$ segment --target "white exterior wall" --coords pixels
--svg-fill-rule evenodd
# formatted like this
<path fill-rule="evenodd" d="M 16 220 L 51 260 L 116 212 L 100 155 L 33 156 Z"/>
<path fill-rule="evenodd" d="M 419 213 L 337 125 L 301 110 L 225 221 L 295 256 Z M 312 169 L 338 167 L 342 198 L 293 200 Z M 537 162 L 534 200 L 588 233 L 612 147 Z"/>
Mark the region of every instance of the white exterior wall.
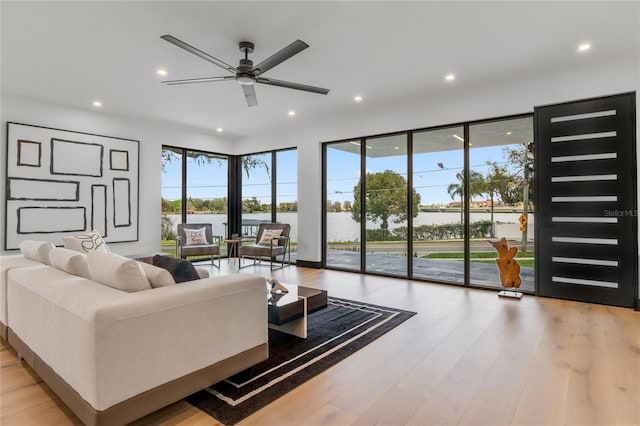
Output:
<path fill-rule="evenodd" d="M 6 122 L 13 122 L 137 140 L 140 141 L 139 192 L 139 241 L 128 243 L 110 243 L 109 246 L 113 251 L 124 255 L 153 253 L 159 251 L 161 242 L 160 234 L 161 182 L 162 173 L 161 160 L 162 144 L 224 153 L 230 151 L 231 143 L 223 138 L 174 124 L 141 120 L 110 115 L 106 112 L 75 109 L 14 96 L 3 93 L 0 114 L 1 120 L 0 141 L 0 178 L 4 189 L 6 176 Z M 4 240 L 5 190 L 0 192 L 0 226 L 2 237 L 0 243 L 4 250 Z"/>

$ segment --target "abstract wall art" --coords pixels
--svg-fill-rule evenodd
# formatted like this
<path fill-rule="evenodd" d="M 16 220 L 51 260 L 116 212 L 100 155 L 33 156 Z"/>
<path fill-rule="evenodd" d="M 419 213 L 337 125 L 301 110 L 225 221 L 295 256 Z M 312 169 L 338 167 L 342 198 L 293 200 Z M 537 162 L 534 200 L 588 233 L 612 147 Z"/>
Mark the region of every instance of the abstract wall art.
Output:
<path fill-rule="evenodd" d="M 8 122 L 7 127 L 5 205 L 5 233 L 4 246 L 6 250 L 18 249 L 21 241 L 35 239 L 48 240 L 57 245 L 63 245 L 63 237 L 94 229 L 102 234 L 106 242 L 125 242 L 138 241 L 139 141 L 114 137 Z"/>

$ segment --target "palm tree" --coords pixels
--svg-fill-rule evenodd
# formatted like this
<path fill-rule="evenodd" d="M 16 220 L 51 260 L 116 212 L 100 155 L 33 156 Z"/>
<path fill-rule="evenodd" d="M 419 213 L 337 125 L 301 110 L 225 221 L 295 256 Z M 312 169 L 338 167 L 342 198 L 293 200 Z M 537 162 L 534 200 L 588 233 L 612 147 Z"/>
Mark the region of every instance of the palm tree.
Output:
<path fill-rule="evenodd" d="M 461 224 L 464 221 L 463 216 L 464 209 L 463 208 L 465 196 L 464 195 L 464 171 L 456 173 L 457 183 L 448 184 L 447 191 L 453 200 L 457 196 L 459 196 L 461 201 L 460 205 L 461 209 Z M 480 173 L 472 170 L 470 171 L 469 190 L 470 194 L 469 199 L 476 195 L 481 196 L 484 192 L 483 188 L 484 186 L 484 176 Z"/>

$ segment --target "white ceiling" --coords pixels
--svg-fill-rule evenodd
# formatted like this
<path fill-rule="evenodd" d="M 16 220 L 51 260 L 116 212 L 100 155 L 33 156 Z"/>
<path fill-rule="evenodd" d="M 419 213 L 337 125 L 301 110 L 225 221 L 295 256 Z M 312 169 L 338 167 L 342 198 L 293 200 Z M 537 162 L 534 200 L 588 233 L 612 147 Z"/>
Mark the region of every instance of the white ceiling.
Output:
<path fill-rule="evenodd" d="M 539 74 L 570 72 L 575 69 L 626 60 L 640 51 L 638 2 L 420 2 L 332 2 L 104 1 L 75 1 L 1 1 L 1 91 L 82 109 L 93 109 L 92 102 L 99 98 L 104 113 L 165 120 L 215 132 L 216 127 L 224 127 L 224 135 L 233 138 L 245 138 L 324 120 L 330 125 L 330 116 L 346 117 L 356 109 L 376 108 L 381 105 L 442 96 L 453 87 L 460 90 L 512 80 L 524 81 Z M 328 96 L 257 84 L 258 107 L 248 108 L 239 85 L 232 81 L 174 86 L 163 85 L 154 71 L 165 67 L 171 79 L 225 75 L 225 71 L 160 39 L 161 34 L 172 35 L 234 66 L 241 57 L 237 42 L 248 39 L 257 45 L 251 57 L 256 64 L 298 38 L 311 47 L 264 74 L 268 77 L 330 88 Z M 576 52 L 578 44 L 587 41 L 594 47 L 586 54 Z M 448 72 L 456 74 L 456 80 L 448 83 L 443 79 Z M 358 105 L 352 99 L 358 93 L 365 99 Z M 294 118 L 287 115 L 289 109 L 298 112 Z"/>

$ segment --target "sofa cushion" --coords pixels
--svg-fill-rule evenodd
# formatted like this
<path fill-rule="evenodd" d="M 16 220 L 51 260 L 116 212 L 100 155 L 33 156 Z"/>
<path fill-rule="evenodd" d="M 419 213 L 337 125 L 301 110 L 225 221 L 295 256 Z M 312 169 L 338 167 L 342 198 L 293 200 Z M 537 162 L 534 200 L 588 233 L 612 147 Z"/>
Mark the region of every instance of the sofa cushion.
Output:
<path fill-rule="evenodd" d="M 166 269 L 173 277 L 176 283 L 185 282 L 200 279 L 199 275 L 192 263 L 183 259 L 179 259 L 164 255 L 155 255 L 153 259 L 153 265 Z"/>
<path fill-rule="evenodd" d="M 45 264 L 49 264 L 49 253 L 55 246 L 51 242 L 28 240 L 20 242 L 19 246 L 22 254 L 25 258 L 33 260 Z"/>
<path fill-rule="evenodd" d="M 175 285 L 176 283 L 173 277 L 167 270 L 153 265 L 145 262 L 139 262 L 146 276 L 149 281 L 152 288 L 156 288 L 171 285 Z"/>
<path fill-rule="evenodd" d="M 63 238 L 64 246 L 67 249 L 74 250 L 83 253 L 87 253 L 95 251 L 110 253 L 110 251 L 102 237 L 97 231 L 94 230 L 85 234 L 80 234 Z"/>
<path fill-rule="evenodd" d="M 128 292 L 132 292 L 150 289 L 151 286 L 139 262 L 119 255 L 97 251 L 92 251 L 87 254 L 87 260 L 90 274 L 93 280 L 104 285 Z"/>
<path fill-rule="evenodd" d="M 85 278 L 91 279 L 91 276 L 85 255 L 76 251 L 62 248 L 55 247 L 49 253 L 50 265 L 65 272 Z"/>

